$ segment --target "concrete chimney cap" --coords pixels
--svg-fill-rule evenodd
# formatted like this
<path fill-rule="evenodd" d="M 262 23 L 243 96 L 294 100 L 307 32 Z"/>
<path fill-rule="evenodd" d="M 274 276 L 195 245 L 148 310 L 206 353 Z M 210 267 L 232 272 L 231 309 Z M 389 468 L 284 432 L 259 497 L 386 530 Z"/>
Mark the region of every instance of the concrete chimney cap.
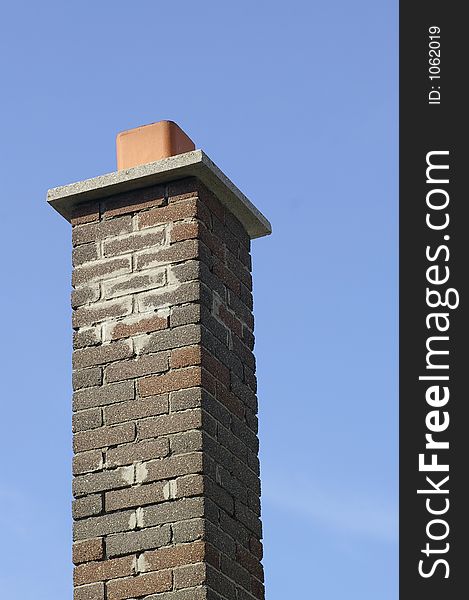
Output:
<path fill-rule="evenodd" d="M 47 194 L 47 202 L 70 222 L 75 207 L 85 202 L 105 198 L 110 196 L 188 177 L 196 177 L 219 198 L 220 202 L 238 218 L 252 239 L 268 235 L 273 231 L 268 220 L 213 162 L 202 150 L 198 149 L 164 158 L 147 164 L 139 165 L 75 183 L 50 189 Z"/>

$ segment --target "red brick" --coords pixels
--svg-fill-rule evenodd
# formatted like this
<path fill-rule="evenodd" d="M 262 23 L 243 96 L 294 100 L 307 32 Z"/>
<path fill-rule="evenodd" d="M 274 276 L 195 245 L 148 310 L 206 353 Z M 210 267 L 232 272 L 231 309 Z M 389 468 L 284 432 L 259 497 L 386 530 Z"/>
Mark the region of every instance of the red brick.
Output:
<path fill-rule="evenodd" d="M 202 373 L 200 368 L 194 367 L 179 369 L 162 375 L 140 379 L 137 384 L 140 396 L 144 396 L 155 395 L 196 386 L 201 385 L 202 379 Z"/>
<path fill-rule="evenodd" d="M 185 178 L 173 181 L 168 184 L 167 189 L 168 202 L 177 202 L 198 196 L 199 190 L 202 184 L 196 177 L 187 177 Z"/>
<path fill-rule="evenodd" d="M 75 207 L 72 212 L 71 222 L 72 226 L 74 226 L 99 220 L 100 215 L 99 206 L 99 202 L 90 202 L 81 204 Z"/>
<path fill-rule="evenodd" d="M 198 237 L 199 233 L 200 225 L 198 221 L 193 221 L 189 222 L 175 222 L 170 230 L 170 242 L 173 243 L 190 239 L 194 239 Z"/>
<path fill-rule="evenodd" d="M 134 598 L 171 590 L 172 588 L 172 575 L 171 571 L 161 571 L 150 573 L 127 579 L 123 579 L 107 582 L 107 600 L 122 600 L 130 598 Z"/>
<path fill-rule="evenodd" d="M 264 574 L 262 566 L 258 558 L 257 558 L 246 549 L 242 546 L 238 544 L 236 551 L 236 559 L 238 563 L 246 569 L 259 580 L 262 581 L 264 580 Z"/>
<path fill-rule="evenodd" d="M 104 202 L 104 206 L 103 215 L 105 219 L 146 209 L 161 206 L 165 201 L 165 191 L 164 186 L 158 185 L 126 193 L 120 194 L 110 198 Z"/>
<path fill-rule="evenodd" d="M 171 568 L 184 565 L 196 563 L 203 561 L 205 554 L 205 543 L 201 541 L 192 543 L 179 545 L 171 547 L 158 549 L 154 551 L 144 552 L 144 558 L 145 570 L 149 571 L 153 571 Z"/>
<path fill-rule="evenodd" d="M 202 350 L 200 346 L 190 346 L 186 347 L 178 348 L 171 352 L 170 363 L 171 368 L 176 369 L 182 368 L 184 367 L 200 365 L 202 360 Z"/>
<path fill-rule="evenodd" d="M 254 577 L 252 577 L 251 580 L 251 592 L 257 600 L 265 600 L 265 589 L 263 584 Z"/>
<path fill-rule="evenodd" d="M 103 559 L 104 555 L 103 539 L 101 538 L 79 541 L 74 543 L 72 549 L 73 563 L 77 565 L 82 563 L 94 561 Z"/>
<path fill-rule="evenodd" d="M 208 230 L 202 223 L 199 229 L 199 236 L 201 241 L 210 249 L 213 254 L 223 261 L 225 260 L 225 253 L 226 255 L 225 247 L 219 238 Z"/>
<path fill-rule="evenodd" d="M 201 384 L 203 388 L 213 396 L 215 397 L 216 393 L 216 386 L 217 382 L 214 376 L 210 373 L 204 367 L 202 370 L 202 380 Z"/>
<path fill-rule="evenodd" d="M 224 304 L 220 304 L 218 307 L 218 315 L 220 318 L 229 328 L 232 331 L 240 338 L 242 338 L 243 326 L 240 320 L 231 312 L 227 310 Z"/>
<path fill-rule="evenodd" d="M 225 222 L 227 229 L 231 231 L 245 248 L 249 250 L 250 248 L 250 237 L 244 227 L 241 223 L 231 212 L 227 211 L 226 213 Z"/>
<path fill-rule="evenodd" d="M 196 198 L 191 198 L 186 200 L 159 208 L 141 213 L 138 217 L 138 228 L 140 229 L 183 219 L 196 217 L 198 213 L 197 209 L 198 201 Z"/>
<path fill-rule="evenodd" d="M 77 566 L 74 571 L 74 581 L 75 585 L 81 585 L 132 575 L 134 572 L 134 557 L 131 556 L 127 557 L 98 562 L 89 563 Z"/>
<path fill-rule="evenodd" d="M 202 355 L 202 363 L 203 367 L 217 379 L 223 383 L 228 388 L 230 384 L 230 370 L 217 359 L 209 352 L 203 348 Z"/>
<path fill-rule="evenodd" d="M 213 265 L 213 272 L 225 285 L 239 296 L 241 292 L 241 286 L 240 282 L 234 274 L 222 264 L 222 262 L 216 259 Z"/>
<path fill-rule="evenodd" d="M 251 271 L 252 267 L 252 261 L 251 256 L 249 250 L 245 248 L 242 246 L 239 247 L 238 257 L 241 263 L 250 271 Z"/>
<path fill-rule="evenodd" d="M 199 193 L 199 198 L 212 213 L 218 218 L 221 223 L 225 223 L 225 213 L 228 214 L 225 210 L 224 206 L 214 194 L 206 188 L 202 188 Z"/>
<path fill-rule="evenodd" d="M 262 560 L 263 556 L 263 547 L 261 542 L 256 538 L 252 536 L 249 543 L 250 549 L 252 554 L 260 561 Z"/>

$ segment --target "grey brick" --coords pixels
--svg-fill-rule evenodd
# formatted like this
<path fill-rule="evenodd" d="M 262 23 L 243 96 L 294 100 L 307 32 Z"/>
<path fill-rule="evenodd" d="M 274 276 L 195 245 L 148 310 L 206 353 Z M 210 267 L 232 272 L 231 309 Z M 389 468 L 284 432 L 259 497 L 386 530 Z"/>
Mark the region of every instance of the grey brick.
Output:
<path fill-rule="evenodd" d="M 170 326 L 175 327 L 192 323 L 196 323 L 200 322 L 201 318 L 201 307 L 199 303 L 192 303 L 179 306 L 175 306 L 171 308 L 170 319 Z"/>
<path fill-rule="evenodd" d="M 237 600 L 236 597 L 237 597 L 235 584 L 226 577 L 220 572 L 209 565 L 207 565 L 207 575 L 206 582 L 208 586 L 212 588 L 227 600 Z"/>
<path fill-rule="evenodd" d="M 115 535 L 111 535 L 106 538 L 106 549 L 108 557 L 113 557 L 142 551 L 144 550 L 155 549 L 169 544 L 171 540 L 171 531 L 168 525 L 145 529 Z"/>
<path fill-rule="evenodd" d="M 247 446 L 236 436 L 229 430 L 222 425 L 218 425 L 217 438 L 220 443 L 226 448 L 232 452 L 237 458 L 243 461 L 247 461 Z"/>
<path fill-rule="evenodd" d="M 142 439 L 181 432 L 193 429 L 200 428 L 202 423 L 202 417 L 200 409 L 195 409 L 146 419 L 138 422 L 138 428 L 140 439 Z"/>
<path fill-rule="evenodd" d="M 75 520 L 99 514 L 103 508 L 103 500 L 100 494 L 94 495 L 88 495 L 84 497 L 80 498 L 74 500 L 72 506 L 72 515 Z"/>
<path fill-rule="evenodd" d="M 197 519 L 186 520 L 179 523 L 173 523 L 171 526 L 173 534 L 173 541 L 176 543 L 182 543 L 194 541 L 203 538 L 205 527 L 205 522 L 203 518 L 195 518 Z"/>
<path fill-rule="evenodd" d="M 191 519 L 203 516 L 203 498 L 197 497 L 168 502 L 143 508 L 143 522 L 145 527 L 181 521 L 187 519 Z"/>
<path fill-rule="evenodd" d="M 103 469 L 103 455 L 101 450 L 90 450 L 92 451 L 82 452 L 74 455 L 73 460 L 73 474 L 78 475 L 95 471 Z"/>
<path fill-rule="evenodd" d="M 87 327 L 73 332 L 73 348 L 76 349 L 82 348 L 88 346 L 93 346 L 99 344 L 101 341 L 101 331 L 100 327 Z"/>
<path fill-rule="evenodd" d="M 170 445 L 172 454 L 181 454 L 198 451 L 202 450 L 203 444 L 203 435 L 201 430 L 192 430 L 190 431 L 170 436 Z"/>
<path fill-rule="evenodd" d="M 189 475 L 181 477 L 178 477 L 174 485 L 175 489 L 175 498 L 181 498 L 194 496 L 203 495 L 204 491 L 204 477 L 200 474 L 196 474 L 194 475 Z"/>
<path fill-rule="evenodd" d="M 210 498 L 214 502 L 221 508 L 225 510 L 229 514 L 234 514 L 234 501 L 231 495 L 224 489 L 213 481 L 207 476 L 204 481 L 204 492 L 207 498 Z"/>
<path fill-rule="evenodd" d="M 97 260 L 99 257 L 99 251 L 97 243 L 88 243 L 74 248 L 72 252 L 72 262 L 73 266 L 77 266 L 90 261 Z"/>
<path fill-rule="evenodd" d="M 156 229 L 148 229 L 144 231 L 134 232 L 125 236 L 120 236 L 114 239 L 104 241 L 104 252 L 106 257 L 110 257 L 130 252 L 134 252 L 155 246 L 161 246 L 164 240 L 164 228 L 160 227 Z"/>
<path fill-rule="evenodd" d="M 72 283 L 74 287 L 94 281 L 98 281 L 110 277 L 116 277 L 123 274 L 131 272 L 131 261 L 130 257 L 123 257 L 121 258 L 115 258 L 96 261 L 89 265 L 85 265 L 75 268 L 72 274 Z"/>
<path fill-rule="evenodd" d="M 257 454 L 259 450 L 259 440 L 255 432 L 246 422 L 241 420 L 234 416 L 233 415 L 231 425 L 231 430 L 235 436 L 241 440 L 251 451 Z M 257 418 L 254 416 L 257 423 Z M 246 411 L 247 416 L 248 411 Z"/>
<path fill-rule="evenodd" d="M 236 518 L 255 534 L 260 538 L 262 538 L 262 525 L 260 520 L 258 516 L 251 510 L 243 504 L 236 500 L 235 503 L 235 512 Z"/>
<path fill-rule="evenodd" d="M 106 424 L 115 424 L 147 417 L 160 415 L 168 412 L 168 394 L 144 398 L 139 398 L 105 407 L 104 414 Z"/>
<path fill-rule="evenodd" d="M 199 386 L 195 388 L 190 388 L 171 392 L 170 397 L 170 404 L 171 412 L 175 412 L 188 409 L 202 407 L 202 390 Z"/>
<path fill-rule="evenodd" d="M 82 411 L 72 414 L 72 428 L 73 432 L 78 432 L 96 428 L 102 426 L 102 421 L 101 408 L 94 408 Z"/>
<path fill-rule="evenodd" d="M 72 484 L 74 496 L 81 496 L 87 494 L 126 487 L 133 483 L 134 477 L 134 467 L 121 467 L 114 470 L 97 472 L 75 477 Z"/>
<path fill-rule="evenodd" d="M 125 423 L 115 426 L 105 426 L 92 430 L 79 432 L 74 435 L 73 442 L 74 452 L 81 452 L 98 448 L 103 448 L 132 441 L 135 439 L 136 429 L 134 423 Z"/>
<path fill-rule="evenodd" d="M 190 260 L 179 264 L 173 265 L 168 266 L 168 281 L 171 283 L 176 283 L 174 282 L 182 283 L 199 279 L 201 271 L 201 265 L 202 263 L 198 260 Z"/>
<path fill-rule="evenodd" d="M 143 292 L 137 295 L 138 305 L 139 312 L 145 312 L 158 309 L 196 301 L 201 298 L 202 291 L 200 282 L 194 282 L 196 281 L 170 286 L 149 292 Z"/>
<path fill-rule="evenodd" d="M 251 589 L 251 577 L 250 573 L 241 566 L 234 560 L 232 560 L 221 553 L 221 569 L 222 573 L 228 577 L 233 581 L 235 581 L 237 585 L 249 590 Z"/>
<path fill-rule="evenodd" d="M 196 563 L 178 567 L 173 570 L 174 586 L 176 589 L 189 588 L 201 585 L 206 581 L 206 565 L 203 563 Z"/>
<path fill-rule="evenodd" d="M 135 529 L 136 523 L 136 518 L 135 511 L 129 510 L 100 516 L 96 516 L 86 519 L 78 521 L 74 523 L 74 540 L 87 539 L 131 530 Z"/>
<path fill-rule="evenodd" d="M 137 354 L 143 354 L 154 353 L 185 346 L 193 345 L 199 343 L 201 338 L 200 326 L 193 324 L 183 326 L 172 329 L 162 330 L 148 335 L 140 336 L 134 339 Z"/>
<path fill-rule="evenodd" d="M 93 303 L 100 299 L 100 292 L 99 285 L 87 285 L 89 286 L 79 288 L 75 290 L 72 290 L 71 297 L 71 304 L 72 308 L 76 309 L 86 304 Z M 80 317 L 76 318 L 76 322 L 85 324 L 86 319 L 82 319 L 83 314 L 89 315 L 90 307 L 86 307 L 79 312 Z"/>
<path fill-rule="evenodd" d="M 134 360 L 119 361 L 108 366 L 105 371 L 106 382 L 114 382 L 159 373 L 167 370 L 168 366 L 169 352 L 160 352 L 155 354 L 139 356 Z"/>
<path fill-rule="evenodd" d="M 133 306 L 131 296 L 114 300 L 110 300 L 93 304 L 88 306 L 82 306 L 74 310 L 72 316 L 72 326 L 76 328 L 96 324 L 117 317 L 129 315 L 132 311 Z"/>
<path fill-rule="evenodd" d="M 162 482 L 152 484 L 135 486 L 118 490 L 111 490 L 105 494 L 105 503 L 106 511 L 110 512 L 124 508 L 137 507 L 162 502 L 166 499 L 164 491 L 165 484 Z"/>
<path fill-rule="evenodd" d="M 168 457 L 145 463 L 146 476 L 145 481 L 156 481 L 178 477 L 189 474 L 202 473 L 202 452 L 195 453 Z"/>
<path fill-rule="evenodd" d="M 166 275 L 165 270 L 158 270 L 126 276 L 101 283 L 103 298 L 108 299 L 128 295 L 161 287 L 166 283 Z"/>
<path fill-rule="evenodd" d="M 236 541 L 238 538 L 233 535 L 228 528 L 224 528 L 217 523 L 216 525 L 208 520 L 204 520 L 205 532 L 205 539 L 216 548 L 227 555 L 234 558 L 236 555 Z M 249 533 L 245 529 L 247 541 L 249 538 Z"/>
<path fill-rule="evenodd" d="M 79 369 L 88 367 L 101 365 L 110 362 L 130 358 L 133 354 L 133 346 L 131 340 L 123 340 L 100 346 L 85 348 L 74 351 L 72 360 L 74 369 Z"/>
<path fill-rule="evenodd" d="M 93 584 L 76 587 L 74 589 L 74 600 L 104 600 L 104 582 L 93 583 Z"/>
<path fill-rule="evenodd" d="M 72 375 L 72 381 L 73 389 L 76 390 L 83 388 L 101 385 L 102 381 L 102 369 L 99 367 L 95 367 L 86 369 L 74 371 Z"/>
<path fill-rule="evenodd" d="M 153 459 L 165 456 L 169 453 L 169 442 L 167 438 L 161 438 L 157 439 L 152 439 L 119 446 L 115 448 L 107 449 L 106 456 L 107 465 L 111 467 L 114 466 L 129 465 L 135 462 L 139 462 Z"/>
<path fill-rule="evenodd" d="M 258 409 L 257 399 L 256 394 L 241 381 L 238 377 L 231 373 L 231 389 L 234 394 L 239 398 L 250 408 L 256 413 Z"/>
<path fill-rule="evenodd" d="M 157 594 L 157 595 L 146 596 L 145 600 L 223 600 L 220 598 L 215 598 L 208 595 L 208 592 L 205 586 L 197 587 L 175 591 Z"/>
<path fill-rule="evenodd" d="M 85 388 L 81 390 L 76 391 L 73 396 L 73 409 L 76 411 L 94 407 L 103 406 L 133 399 L 134 397 L 134 385 L 133 381 L 126 381 L 121 383 L 110 384 L 98 387 Z"/>
<path fill-rule="evenodd" d="M 75 246 L 96 240 L 96 241 L 100 241 L 107 237 L 116 236 L 132 232 L 132 220 L 130 216 L 124 216 L 124 217 L 108 220 L 97 223 L 86 224 L 74 227 L 72 231 L 72 242 Z"/>

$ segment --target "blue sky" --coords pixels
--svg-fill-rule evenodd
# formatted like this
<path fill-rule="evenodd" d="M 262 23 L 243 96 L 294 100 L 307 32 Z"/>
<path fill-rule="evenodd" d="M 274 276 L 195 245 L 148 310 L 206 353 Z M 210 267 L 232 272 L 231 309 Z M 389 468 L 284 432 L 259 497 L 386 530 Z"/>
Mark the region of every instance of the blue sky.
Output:
<path fill-rule="evenodd" d="M 267 600 L 293 598 L 331 600 L 396 600 L 397 585 L 397 2 L 368 0 L 193 2 L 56 1 L 4 3 L 0 25 L 0 120 L 2 292 L 0 296 L 2 396 L 0 506 L 0 589 L 8 600 L 71 598 L 70 433 L 70 229 L 66 222 L 44 204 L 47 188 L 115 170 L 115 134 L 121 130 L 162 119 L 175 119 L 273 222 L 273 236 L 253 242 L 256 322 Z"/>

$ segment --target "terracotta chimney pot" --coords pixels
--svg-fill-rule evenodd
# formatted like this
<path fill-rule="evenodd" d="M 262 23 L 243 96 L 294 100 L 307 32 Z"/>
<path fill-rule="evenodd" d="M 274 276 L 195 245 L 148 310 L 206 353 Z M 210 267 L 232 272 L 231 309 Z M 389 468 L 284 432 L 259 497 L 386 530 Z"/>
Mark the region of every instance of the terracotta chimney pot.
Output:
<path fill-rule="evenodd" d="M 177 124 L 171 121 L 164 120 L 148 125 L 139 127 L 121 132 L 117 135 L 116 141 L 117 157 L 117 170 L 123 170 L 157 161 L 166 158 L 195 150 L 195 144 Z"/>

